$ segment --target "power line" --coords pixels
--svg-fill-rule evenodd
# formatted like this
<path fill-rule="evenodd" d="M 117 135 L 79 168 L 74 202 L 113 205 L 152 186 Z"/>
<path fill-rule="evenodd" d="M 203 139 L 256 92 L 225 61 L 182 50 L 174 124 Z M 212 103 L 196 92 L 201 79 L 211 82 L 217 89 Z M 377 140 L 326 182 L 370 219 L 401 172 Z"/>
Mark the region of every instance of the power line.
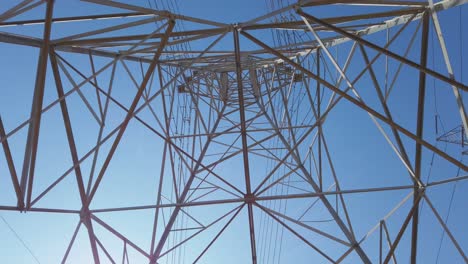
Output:
<path fill-rule="evenodd" d="M 5 224 L 8 228 L 16 237 L 26 249 L 38 264 L 40 264 L 40 262 L 33 252 L 32 251 L 24 241 L 19 235 L 6 220 L 0 213 L 0 217 Z"/>
<path fill-rule="evenodd" d="M 452 208 L 455 193 L 458 182 L 459 181 L 455 181 L 455 182 L 452 189 L 450 200 L 446 217 L 445 216 L 444 224 L 447 225 L 450 215 Z M 436 260 L 436 264 L 439 263 L 439 259 L 443 241 L 446 233 L 444 228 L 441 236 L 438 250 Z M 460 175 L 460 168 L 458 168 L 456 177 L 459 177 Z M 460 160 L 462 163 L 463 159 L 463 155 L 462 158 Z"/>

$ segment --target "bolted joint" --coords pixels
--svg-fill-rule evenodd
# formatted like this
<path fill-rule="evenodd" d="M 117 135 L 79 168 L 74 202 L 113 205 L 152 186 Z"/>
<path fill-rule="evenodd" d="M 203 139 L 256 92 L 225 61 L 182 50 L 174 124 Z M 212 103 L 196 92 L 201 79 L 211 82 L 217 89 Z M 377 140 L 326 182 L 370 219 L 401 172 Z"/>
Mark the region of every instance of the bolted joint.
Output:
<path fill-rule="evenodd" d="M 87 224 L 91 217 L 91 213 L 88 208 L 83 208 L 80 212 L 80 218 L 83 223 Z"/>
<path fill-rule="evenodd" d="M 231 25 L 231 29 L 234 31 L 235 30 L 239 32 L 242 31 L 242 28 L 240 24 L 239 23 L 235 23 Z"/>
<path fill-rule="evenodd" d="M 357 241 L 353 243 L 352 242 L 351 247 L 353 249 L 355 249 L 360 247 L 360 245 Z"/>
<path fill-rule="evenodd" d="M 156 257 L 156 255 L 155 254 L 151 254 L 150 257 L 150 264 L 157 264 Z"/>
<path fill-rule="evenodd" d="M 176 24 L 176 19 L 173 14 L 171 14 L 169 19 L 168 22 L 170 24 Z"/>
<path fill-rule="evenodd" d="M 256 200 L 256 196 L 253 194 L 246 194 L 245 196 L 244 194 L 244 199 L 245 203 L 250 204 L 254 203 Z"/>
<path fill-rule="evenodd" d="M 426 190 L 426 186 L 425 185 L 421 185 L 417 187 L 417 192 L 419 195 L 423 195 L 424 194 Z"/>
<path fill-rule="evenodd" d="M 165 17 L 170 20 L 173 20 L 174 16 L 172 13 L 166 10 L 161 10 L 163 11 L 159 11 L 161 12 L 160 15 L 161 16 Z"/>
<path fill-rule="evenodd" d="M 300 5 L 299 4 L 295 4 L 293 7 L 293 9 L 297 14 L 297 12 L 301 12 L 302 10 Z"/>

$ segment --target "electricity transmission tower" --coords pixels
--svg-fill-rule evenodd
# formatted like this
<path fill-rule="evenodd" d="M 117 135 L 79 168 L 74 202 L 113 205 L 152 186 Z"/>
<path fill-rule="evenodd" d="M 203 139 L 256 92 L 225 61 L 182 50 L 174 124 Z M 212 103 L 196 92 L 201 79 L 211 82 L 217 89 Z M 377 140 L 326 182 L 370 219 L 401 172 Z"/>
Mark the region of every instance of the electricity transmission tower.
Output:
<path fill-rule="evenodd" d="M 15 237 L 0 236 L 0 258 L 13 261 L 16 254 L 1 245 L 16 244 L 34 257 L 30 262 L 55 263 L 384 263 L 468 263 L 468 233 L 466 213 L 468 166 L 462 159 L 468 131 L 464 97 L 468 87 L 463 81 L 463 6 L 467 0 L 418 1 L 414 0 L 306 0 L 288 3 L 271 1 L 264 14 L 247 21 L 215 21 L 182 13 L 171 1 L 159 2 L 104 0 L 70 1 L 70 7 L 91 12 L 86 15 L 63 13 L 69 3 L 57 0 L 19 0 L 0 3 L 0 141 L 0 213 Z"/>

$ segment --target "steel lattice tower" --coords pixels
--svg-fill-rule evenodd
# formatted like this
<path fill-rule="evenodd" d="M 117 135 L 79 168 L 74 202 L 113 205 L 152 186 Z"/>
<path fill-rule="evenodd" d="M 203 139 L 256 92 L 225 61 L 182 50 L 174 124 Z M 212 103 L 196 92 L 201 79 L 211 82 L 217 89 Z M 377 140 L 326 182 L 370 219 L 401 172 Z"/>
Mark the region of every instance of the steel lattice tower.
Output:
<path fill-rule="evenodd" d="M 445 35 L 458 26 L 438 18 L 446 12 L 460 9 L 467 0 L 418 1 L 388 0 L 305 0 L 273 7 L 257 18 L 236 23 L 204 19 L 130 1 L 98 0 L 76 1 L 73 6 L 99 14 L 79 16 L 60 16 L 60 0 L 17 0 L 0 4 L 0 53 L 2 71 L 0 101 L 0 212 L 20 220 L 14 224 L 1 217 L 11 229 L 25 221 L 15 233 L 18 239 L 36 236 L 30 244 L 37 262 L 90 263 L 395 263 L 431 263 L 445 258 L 467 264 L 468 234 L 466 210 L 468 165 L 462 160 L 468 129 L 463 96 L 468 89 L 457 69 L 463 62 L 463 54 L 452 51 Z M 456 124 L 458 128 L 446 132 L 440 122 Z M 42 19 L 29 19 L 29 13 L 41 14 Z M 0 253 L 9 256 L 6 246 Z"/>

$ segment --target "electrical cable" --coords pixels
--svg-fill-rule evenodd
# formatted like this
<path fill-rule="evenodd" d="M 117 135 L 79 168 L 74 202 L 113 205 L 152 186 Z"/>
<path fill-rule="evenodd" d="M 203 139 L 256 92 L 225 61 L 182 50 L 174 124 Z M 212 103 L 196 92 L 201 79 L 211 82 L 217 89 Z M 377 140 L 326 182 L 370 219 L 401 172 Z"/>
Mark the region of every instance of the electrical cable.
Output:
<path fill-rule="evenodd" d="M 20 242 L 23 246 L 29 253 L 38 264 L 40 264 L 40 262 L 36 256 L 31 249 L 20 236 L 7 221 L 3 216 L 3 215 L 0 214 L 0 217 L 5 224 L 8 228 Z"/>
<path fill-rule="evenodd" d="M 447 225 L 450 215 L 452 208 L 453 203 L 456 189 L 457 187 L 458 181 L 455 181 L 453 185 L 451 195 L 447 213 L 444 222 L 444 224 Z M 445 233 L 445 229 L 444 228 L 441 236 L 437 253 L 436 262 L 436 264 L 439 263 L 439 259 L 443 241 L 445 237 L 446 231 Z M 461 169 L 459 168 L 458 168 L 456 177 L 459 177 Z M 460 161 L 461 163 L 463 159 L 463 155 L 460 159 Z"/>

